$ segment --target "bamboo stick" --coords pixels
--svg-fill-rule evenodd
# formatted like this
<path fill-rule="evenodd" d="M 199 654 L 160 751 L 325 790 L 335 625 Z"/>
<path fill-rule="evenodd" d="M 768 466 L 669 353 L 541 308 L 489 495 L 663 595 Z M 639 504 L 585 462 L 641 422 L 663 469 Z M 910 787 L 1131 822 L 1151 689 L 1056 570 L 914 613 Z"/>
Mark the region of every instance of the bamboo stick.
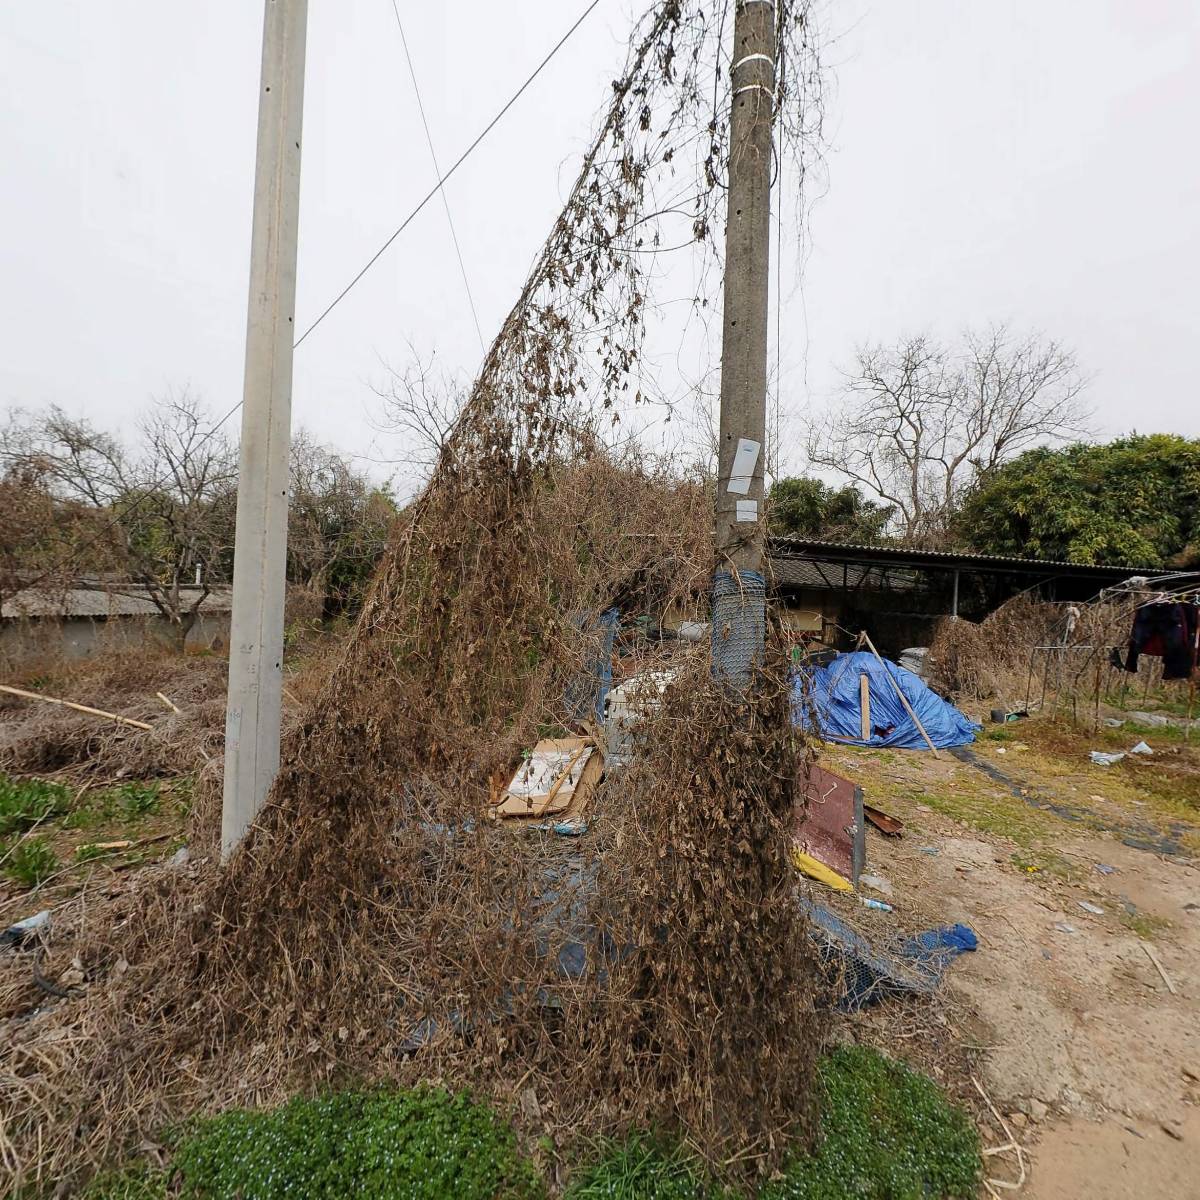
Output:
<path fill-rule="evenodd" d="M 77 711 L 111 720 L 120 724 L 125 724 L 146 730 L 154 728 L 151 724 L 100 709 L 4 685 L 0 685 L 0 692 L 17 696 L 23 698 L 58 705 Z"/>
<path fill-rule="evenodd" d="M 872 642 L 867 633 L 863 631 L 860 636 L 862 640 L 870 650 L 879 663 L 906 711 L 912 719 L 935 757 L 940 757 L 937 749 L 914 710 Z"/>

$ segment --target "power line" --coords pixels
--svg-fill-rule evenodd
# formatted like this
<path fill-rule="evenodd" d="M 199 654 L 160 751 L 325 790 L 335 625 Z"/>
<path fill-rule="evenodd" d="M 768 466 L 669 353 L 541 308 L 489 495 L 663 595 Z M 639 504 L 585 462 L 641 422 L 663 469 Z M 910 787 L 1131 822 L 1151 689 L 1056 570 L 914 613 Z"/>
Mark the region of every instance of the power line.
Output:
<path fill-rule="evenodd" d="M 302 334 L 293 347 L 297 349 L 356 285 L 450 178 L 504 116 L 599 3 L 601 0 L 592 0 L 586 9 L 543 59 L 496 115 L 405 219 L 372 256 L 360 270 Z"/>
<path fill-rule="evenodd" d="M 421 93 L 399 11 L 397 0 L 391 0 L 406 60 L 436 177 L 440 177 L 441 173 Z M 461 249 L 452 217 L 445 188 L 438 186 L 473 319 L 481 349 L 486 354 L 486 348 Z"/>
<path fill-rule="evenodd" d="M 495 116 L 401 224 L 349 283 L 295 342 L 293 349 L 298 348 L 361 279 L 455 172 L 506 114 L 598 4 L 600 0 L 592 0 L 582 14 L 551 49 Z M 45 570 L 23 588 L 35 588 L 47 579 L 69 565 L 82 553 L 98 543 L 105 534 L 98 533 L 74 549 L 59 562 Z M 134 512 L 170 479 L 168 474 L 151 483 L 123 512 L 127 516 Z M 243 401 L 239 400 L 206 434 L 199 445 L 212 438 L 242 407 Z"/>

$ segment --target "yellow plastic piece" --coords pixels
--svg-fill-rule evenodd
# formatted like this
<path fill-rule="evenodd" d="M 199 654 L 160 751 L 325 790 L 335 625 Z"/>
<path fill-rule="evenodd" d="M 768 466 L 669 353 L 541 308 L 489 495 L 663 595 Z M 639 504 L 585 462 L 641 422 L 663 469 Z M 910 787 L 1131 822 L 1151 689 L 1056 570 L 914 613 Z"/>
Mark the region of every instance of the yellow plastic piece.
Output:
<path fill-rule="evenodd" d="M 793 846 L 791 853 L 791 860 L 793 865 L 807 876 L 839 892 L 853 892 L 853 886 L 849 881 L 823 863 Z"/>

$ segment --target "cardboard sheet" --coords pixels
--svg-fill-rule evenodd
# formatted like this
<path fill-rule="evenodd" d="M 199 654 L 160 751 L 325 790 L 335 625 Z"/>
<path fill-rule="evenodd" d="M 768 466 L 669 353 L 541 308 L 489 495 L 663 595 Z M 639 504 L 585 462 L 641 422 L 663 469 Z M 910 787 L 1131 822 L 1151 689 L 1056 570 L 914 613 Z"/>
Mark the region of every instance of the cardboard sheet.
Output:
<path fill-rule="evenodd" d="M 520 764 L 492 813 L 495 818 L 538 818 L 558 814 L 578 815 L 589 799 L 603 771 L 602 756 L 590 738 L 581 737 L 544 739 L 535 746 L 527 759 Z"/>

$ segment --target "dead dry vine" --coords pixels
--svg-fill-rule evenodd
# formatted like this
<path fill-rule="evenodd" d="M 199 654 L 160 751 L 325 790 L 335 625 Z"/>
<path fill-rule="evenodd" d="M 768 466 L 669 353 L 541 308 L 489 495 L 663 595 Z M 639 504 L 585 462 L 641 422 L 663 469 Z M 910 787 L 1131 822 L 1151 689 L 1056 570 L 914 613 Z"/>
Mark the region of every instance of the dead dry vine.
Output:
<path fill-rule="evenodd" d="M 520 298 L 499 333 L 423 494 L 402 516 L 357 625 L 308 689 L 314 700 L 291 730 L 270 800 L 230 864 L 154 870 L 108 897 L 60 913 L 51 955 L 81 958 L 88 984 L 85 998 L 19 1017 L 0 1065 L 0 1152 L 6 1170 L 26 1179 L 67 1178 L 119 1154 L 182 1115 L 259 1102 L 348 1079 L 446 1079 L 508 1102 L 532 1090 L 537 1129 L 565 1139 L 643 1124 L 676 1130 L 727 1174 L 770 1172 L 813 1129 L 809 1087 L 822 1029 L 787 849 L 804 747 L 790 725 L 786 659 L 773 651 L 745 700 L 712 683 L 705 652 L 689 656 L 642 734 L 637 762 L 596 800 L 595 829 L 578 847 L 483 820 L 492 781 L 504 777 L 540 734 L 563 726 L 563 693 L 596 654 L 588 620 L 614 603 L 630 614 L 686 611 L 705 595 L 712 567 L 711 498 L 705 485 L 637 454 L 604 449 L 604 413 L 637 396 L 655 256 L 681 220 L 695 243 L 711 243 L 719 222 L 728 76 L 711 3 L 665 0 L 645 17 L 596 139 Z M 788 66 L 779 106 L 780 140 L 805 162 L 819 126 L 819 68 L 804 0 L 778 5 Z M 695 191 L 685 210 L 660 202 L 679 174 Z M 212 844 L 211 803 L 200 807 L 194 845 Z"/>

